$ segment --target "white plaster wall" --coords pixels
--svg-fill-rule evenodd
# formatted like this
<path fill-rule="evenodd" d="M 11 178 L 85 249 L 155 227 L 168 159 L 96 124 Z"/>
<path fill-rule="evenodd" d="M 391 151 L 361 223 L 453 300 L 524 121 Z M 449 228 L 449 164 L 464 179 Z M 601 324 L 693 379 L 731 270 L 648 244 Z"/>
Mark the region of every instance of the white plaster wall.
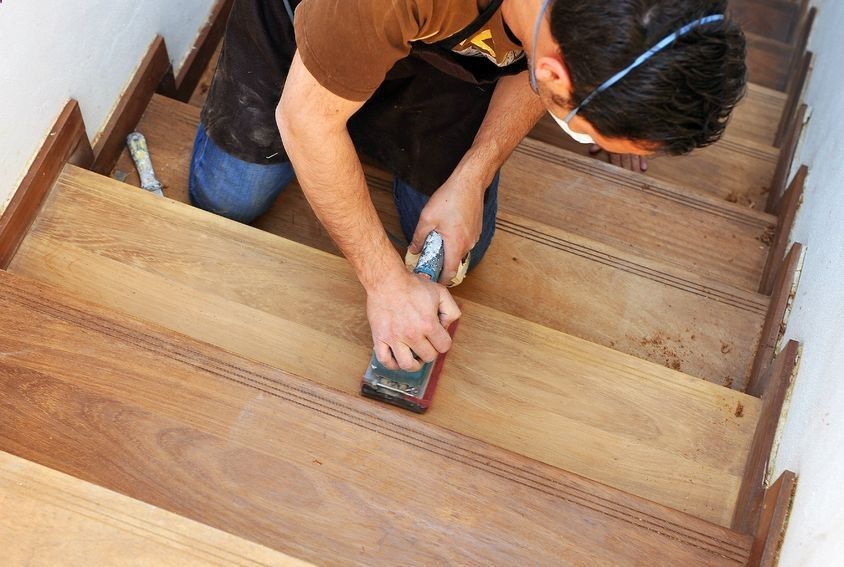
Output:
<path fill-rule="evenodd" d="M 784 468 L 798 473 L 798 487 L 791 519 L 782 551 L 780 565 L 787 567 L 799 565 L 826 566 L 844 565 L 844 42 L 840 31 L 844 28 L 844 0 L 822 0 L 815 3 L 820 11 L 810 43 L 816 59 L 806 98 L 813 111 L 798 157 L 811 168 L 804 203 L 797 222 L 794 239 L 808 246 L 803 273 L 786 336 L 803 342 L 803 355 L 774 470 L 775 479 Z"/>
<path fill-rule="evenodd" d="M 174 67 L 178 69 L 210 12 L 214 0 L 3 0 L 0 4 L 0 211 L 4 208 L 51 126 L 69 97 L 79 101 L 90 137 L 94 137 L 105 124 L 119 96 L 157 33 L 164 36 Z"/>

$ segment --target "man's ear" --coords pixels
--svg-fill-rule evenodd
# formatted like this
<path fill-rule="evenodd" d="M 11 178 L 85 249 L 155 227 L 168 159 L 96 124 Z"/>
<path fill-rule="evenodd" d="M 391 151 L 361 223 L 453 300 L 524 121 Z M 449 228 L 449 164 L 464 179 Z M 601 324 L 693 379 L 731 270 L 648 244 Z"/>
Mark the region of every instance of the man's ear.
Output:
<path fill-rule="evenodd" d="M 537 81 L 549 87 L 552 93 L 570 98 L 573 89 L 570 75 L 566 66 L 559 57 L 551 56 L 541 56 L 535 62 L 535 73 Z"/>

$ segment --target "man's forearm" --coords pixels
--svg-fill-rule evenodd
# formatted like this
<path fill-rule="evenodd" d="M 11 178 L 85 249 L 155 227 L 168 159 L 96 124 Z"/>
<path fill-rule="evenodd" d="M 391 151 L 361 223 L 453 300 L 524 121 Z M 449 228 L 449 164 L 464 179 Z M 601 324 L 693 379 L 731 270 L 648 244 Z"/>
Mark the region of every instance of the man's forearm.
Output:
<path fill-rule="evenodd" d="M 471 146 L 458 166 L 455 173 L 462 176 L 477 179 L 484 188 L 490 184 L 494 175 L 521 141 L 531 130 L 546 111 L 540 99 L 530 88 L 526 71 L 518 75 L 505 77 L 500 79 L 491 100 L 484 120 Z"/>

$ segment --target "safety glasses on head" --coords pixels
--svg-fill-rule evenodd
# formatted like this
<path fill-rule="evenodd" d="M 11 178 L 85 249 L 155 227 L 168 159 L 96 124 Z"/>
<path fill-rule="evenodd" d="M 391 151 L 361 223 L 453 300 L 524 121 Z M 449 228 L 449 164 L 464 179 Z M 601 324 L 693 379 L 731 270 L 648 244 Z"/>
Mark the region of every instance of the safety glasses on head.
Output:
<path fill-rule="evenodd" d="M 572 131 L 569 123 L 576 115 L 598 95 L 615 85 L 631 72 L 656 54 L 693 30 L 697 27 L 726 19 L 723 13 L 700 18 L 689 23 L 664 38 L 638 57 L 628 66 L 611 77 L 595 89 L 576 107 L 564 118 L 560 118 L 549 111 L 552 117 L 563 130 L 577 142 L 585 144 L 595 143 L 591 136 Z M 532 44 L 533 52 L 530 58 L 529 71 L 530 82 L 533 90 L 538 94 L 538 86 L 535 74 L 536 44 L 542 20 L 552 0 L 544 0 L 536 20 L 533 31 Z"/>

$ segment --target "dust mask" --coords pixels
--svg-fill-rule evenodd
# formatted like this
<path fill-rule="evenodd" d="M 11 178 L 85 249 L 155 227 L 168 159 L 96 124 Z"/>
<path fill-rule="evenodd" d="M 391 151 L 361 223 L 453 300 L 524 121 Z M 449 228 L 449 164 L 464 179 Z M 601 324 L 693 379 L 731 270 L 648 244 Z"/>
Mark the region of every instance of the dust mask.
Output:
<path fill-rule="evenodd" d="M 558 117 L 552 113 L 548 112 L 551 116 L 564 132 L 569 135 L 572 139 L 581 144 L 594 144 L 594 141 L 590 135 L 576 132 L 572 130 L 567 121 Z"/>

